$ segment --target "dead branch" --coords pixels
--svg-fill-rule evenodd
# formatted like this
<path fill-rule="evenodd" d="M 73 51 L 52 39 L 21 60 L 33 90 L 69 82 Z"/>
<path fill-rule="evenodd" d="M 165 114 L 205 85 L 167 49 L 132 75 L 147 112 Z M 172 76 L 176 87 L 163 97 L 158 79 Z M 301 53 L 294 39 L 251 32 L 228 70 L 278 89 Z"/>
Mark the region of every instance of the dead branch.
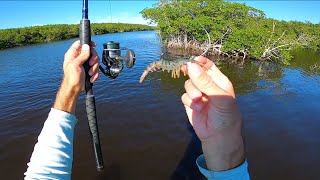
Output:
<path fill-rule="evenodd" d="M 295 46 L 306 46 L 311 42 L 311 38 L 308 37 L 303 34 L 300 34 L 296 39 L 290 40 L 285 40 L 284 37 L 286 33 L 286 30 L 284 31 L 283 32 L 279 38 L 272 43 L 270 43 L 270 42 L 274 36 L 275 30 L 275 22 L 273 25 L 273 29 L 267 43 L 266 44 L 265 49 L 260 59 L 269 60 L 276 59 L 280 59 L 282 58 L 281 51 L 286 51 L 290 50 Z"/>

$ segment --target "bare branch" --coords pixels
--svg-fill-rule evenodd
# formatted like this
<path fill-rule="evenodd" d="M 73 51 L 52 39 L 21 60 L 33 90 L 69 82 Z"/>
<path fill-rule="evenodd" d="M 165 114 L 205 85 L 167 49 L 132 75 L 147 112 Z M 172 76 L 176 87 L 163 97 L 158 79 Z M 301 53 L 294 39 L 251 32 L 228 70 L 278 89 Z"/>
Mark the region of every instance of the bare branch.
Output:
<path fill-rule="evenodd" d="M 280 37 L 271 44 L 270 42 L 274 36 L 275 28 L 275 24 L 273 24 L 273 29 L 271 33 L 270 37 L 265 47 L 265 49 L 260 59 L 265 59 L 269 60 L 274 59 L 280 59 L 283 57 L 281 53 L 281 51 L 286 51 L 290 50 L 295 46 L 304 46 L 308 45 L 311 41 L 311 38 L 308 37 L 303 34 L 304 33 L 300 34 L 299 35 L 296 39 L 290 40 L 288 40 L 284 39 L 286 33 L 286 29 L 285 32 L 284 30 Z"/>

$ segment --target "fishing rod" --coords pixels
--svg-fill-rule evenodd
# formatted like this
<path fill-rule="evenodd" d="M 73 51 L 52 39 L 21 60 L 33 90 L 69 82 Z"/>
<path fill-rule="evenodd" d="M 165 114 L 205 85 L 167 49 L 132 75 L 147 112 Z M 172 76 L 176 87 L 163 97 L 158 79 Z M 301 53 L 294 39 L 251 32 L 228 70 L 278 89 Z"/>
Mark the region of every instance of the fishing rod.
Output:
<path fill-rule="evenodd" d="M 90 77 L 88 73 L 88 72 L 90 68 L 89 61 L 90 57 L 83 65 L 85 70 L 85 79 L 86 101 L 86 109 L 90 134 L 92 139 L 94 152 L 96 163 L 97 170 L 100 171 L 104 168 L 103 158 L 101 148 L 99 136 L 99 135 L 96 112 L 95 97 L 93 94 L 93 90 L 92 88 L 93 84 L 90 81 Z M 90 21 L 88 18 L 88 0 L 83 0 L 82 18 L 80 22 L 80 40 L 81 46 L 87 43 L 90 47 L 91 41 L 91 34 Z"/>
<path fill-rule="evenodd" d="M 124 48 L 120 48 L 120 43 L 118 42 L 109 41 L 108 43 L 104 43 L 103 45 L 102 62 L 106 67 L 99 66 L 100 71 L 106 76 L 114 80 L 122 71 L 124 66 L 122 62 L 125 62 L 127 68 L 131 68 L 135 65 L 136 57 L 134 51 L 130 49 Z M 86 110 L 87 114 L 90 133 L 92 139 L 94 152 L 96 163 L 97 170 L 100 171 L 104 168 L 103 158 L 101 148 L 98 128 L 96 112 L 95 97 L 93 94 L 92 86 L 94 85 L 90 81 L 90 77 L 88 73 L 90 67 L 88 59 L 83 65 L 85 70 L 85 78 L 86 100 Z M 83 0 L 82 18 L 80 22 L 80 41 L 81 45 L 86 44 L 91 45 L 91 34 L 90 21 L 88 18 L 88 0 Z M 126 56 L 121 56 L 121 51 L 127 49 Z"/>

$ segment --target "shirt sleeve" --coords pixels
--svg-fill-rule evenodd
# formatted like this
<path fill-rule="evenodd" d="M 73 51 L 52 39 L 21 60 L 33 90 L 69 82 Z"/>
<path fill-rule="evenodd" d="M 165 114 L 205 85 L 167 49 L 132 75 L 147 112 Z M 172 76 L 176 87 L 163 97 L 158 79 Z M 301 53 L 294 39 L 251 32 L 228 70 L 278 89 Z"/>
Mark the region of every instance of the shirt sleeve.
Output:
<path fill-rule="evenodd" d="M 225 171 L 221 171 L 217 172 L 208 170 L 206 166 L 204 155 L 202 155 L 198 157 L 196 161 L 198 167 L 200 171 L 204 176 L 210 180 L 250 180 L 250 177 L 248 171 L 248 165 L 246 160 L 241 166 L 240 164 L 240 166 L 230 170 Z"/>
<path fill-rule="evenodd" d="M 77 122 L 77 120 L 75 116 L 71 114 L 52 108 L 50 112 L 42 130 L 39 136 L 30 160 L 27 171 L 25 173 L 25 180 L 36 179 L 70 179 L 71 175 L 73 156 L 73 140 L 74 128 Z"/>

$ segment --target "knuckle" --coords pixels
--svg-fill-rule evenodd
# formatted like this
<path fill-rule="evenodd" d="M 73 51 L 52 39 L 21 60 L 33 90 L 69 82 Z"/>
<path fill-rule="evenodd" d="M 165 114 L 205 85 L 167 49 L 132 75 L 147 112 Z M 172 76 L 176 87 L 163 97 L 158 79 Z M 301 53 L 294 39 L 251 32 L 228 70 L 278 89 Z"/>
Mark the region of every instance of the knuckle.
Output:
<path fill-rule="evenodd" d="M 200 85 L 202 89 L 208 89 L 212 87 L 213 85 L 214 87 L 214 83 L 210 76 L 206 75 L 203 75 L 198 78 Z"/>
<path fill-rule="evenodd" d="M 181 97 L 182 102 L 184 102 L 186 94 L 185 92 Z"/>
<path fill-rule="evenodd" d="M 98 64 L 96 63 L 94 64 L 92 65 L 94 66 L 92 66 L 95 71 L 99 68 Z"/>
<path fill-rule="evenodd" d="M 96 55 L 95 54 L 94 61 L 97 62 L 99 61 L 99 57 Z"/>
<path fill-rule="evenodd" d="M 79 56 L 82 57 L 86 57 L 87 55 L 87 53 L 85 52 L 81 52 Z"/>
<path fill-rule="evenodd" d="M 191 102 L 190 98 L 188 97 L 187 93 L 184 93 L 181 98 L 181 99 L 183 103 L 184 104 L 188 106 L 190 106 Z"/>

